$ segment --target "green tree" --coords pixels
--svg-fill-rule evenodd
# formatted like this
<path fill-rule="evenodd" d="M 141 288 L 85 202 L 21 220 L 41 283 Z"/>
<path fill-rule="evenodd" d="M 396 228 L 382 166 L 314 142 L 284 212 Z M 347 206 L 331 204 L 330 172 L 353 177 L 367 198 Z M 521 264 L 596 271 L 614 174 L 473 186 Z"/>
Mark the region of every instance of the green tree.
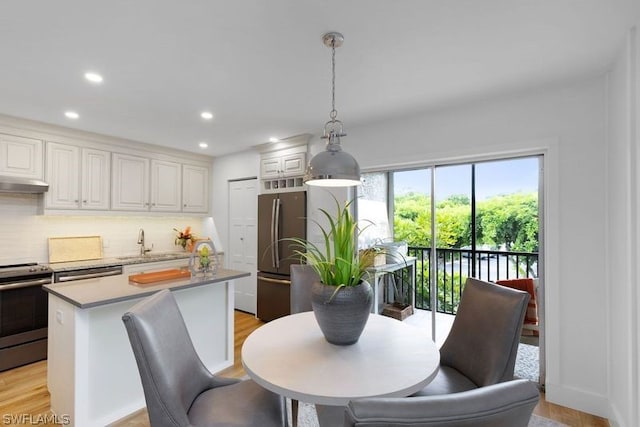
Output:
<path fill-rule="evenodd" d="M 506 195 L 496 196 L 478 203 L 477 210 L 477 228 L 478 232 L 477 239 L 479 243 L 497 247 L 504 245 L 507 251 L 515 251 L 538 252 L 538 202 L 536 193 L 514 193 Z"/>
<path fill-rule="evenodd" d="M 431 243 L 431 223 L 430 198 L 423 194 L 415 193 L 408 193 L 408 194 L 396 197 L 394 202 L 395 206 L 394 211 L 394 233 L 396 240 L 406 241 L 411 246 L 429 246 Z"/>

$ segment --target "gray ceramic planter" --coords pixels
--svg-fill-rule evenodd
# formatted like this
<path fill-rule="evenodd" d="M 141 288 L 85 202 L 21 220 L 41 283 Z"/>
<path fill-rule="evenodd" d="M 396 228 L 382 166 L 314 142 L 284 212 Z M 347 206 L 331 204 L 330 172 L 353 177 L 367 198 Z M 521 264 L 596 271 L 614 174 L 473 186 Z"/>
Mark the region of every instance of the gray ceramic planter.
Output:
<path fill-rule="evenodd" d="M 373 299 L 373 292 L 368 282 L 362 281 L 359 285 L 352 287 L 342 287 L 334 294 L 336 287 L 326 285 L 320 282 L 315 282 L 312 286 L 311 304 L 317 321 L 327 341 L 337 345 L 350 345 L 356 343 L 363 331 L 369 316 Z"/>

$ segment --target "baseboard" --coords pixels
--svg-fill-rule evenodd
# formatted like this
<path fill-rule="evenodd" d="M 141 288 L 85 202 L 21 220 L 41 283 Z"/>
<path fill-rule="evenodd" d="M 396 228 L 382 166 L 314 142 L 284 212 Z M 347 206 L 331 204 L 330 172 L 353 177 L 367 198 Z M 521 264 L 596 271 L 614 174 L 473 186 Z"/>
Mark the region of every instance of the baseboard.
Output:
<path fill-rule="evenodd" d="M 564 386 L 547 382 L 545 385 L 546 389 L 546 393 L 545 397 L 548 402 L 571 408 L 608 419 L 612 416 L 611 411 L 612 409 L 609 400 L 606 396 L 595 394 L 578 389 Z"/>

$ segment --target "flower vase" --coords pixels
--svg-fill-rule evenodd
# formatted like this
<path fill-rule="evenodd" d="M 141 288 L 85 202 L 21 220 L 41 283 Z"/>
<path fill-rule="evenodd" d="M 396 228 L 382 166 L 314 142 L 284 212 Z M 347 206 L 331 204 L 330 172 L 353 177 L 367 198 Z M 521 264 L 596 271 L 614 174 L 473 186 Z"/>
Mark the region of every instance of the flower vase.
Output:
<path fill-rule="evenodd" d="M 356 286 L 344 286 L 340 288 L 333 286 L 326 285 L 320 282 L 314 282 L 311 291 L 311 298 L 312 308 L 320 329 L 328 342 L 337 345 L 350 345 L 357 342 L 365 327 L 371 310 L 373 299 L 373 291 L 368 281 L 362 281 Z"/>

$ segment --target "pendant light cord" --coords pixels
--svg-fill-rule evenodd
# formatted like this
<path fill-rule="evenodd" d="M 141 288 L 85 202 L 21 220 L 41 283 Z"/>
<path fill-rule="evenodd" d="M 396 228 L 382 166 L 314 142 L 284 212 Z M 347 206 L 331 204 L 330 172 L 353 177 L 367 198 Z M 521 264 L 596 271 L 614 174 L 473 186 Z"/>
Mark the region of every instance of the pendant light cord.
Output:
<path fill-rule="evenodd" d="M 331 44 L 332 50 L 332 109 L 330 112 L 330 117 L 332 122 L 336 121 L 337 114 L 337 110 L 335 108 L 335 39 L 333 39 Z"/>

